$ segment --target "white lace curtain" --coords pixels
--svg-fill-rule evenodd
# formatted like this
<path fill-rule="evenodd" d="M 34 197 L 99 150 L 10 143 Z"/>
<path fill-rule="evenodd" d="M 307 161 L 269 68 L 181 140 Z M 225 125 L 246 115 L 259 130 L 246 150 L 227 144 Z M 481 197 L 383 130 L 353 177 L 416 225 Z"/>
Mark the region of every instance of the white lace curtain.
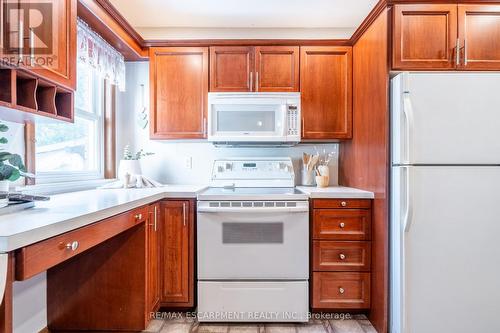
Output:
<path fill-rule="evenodd" d="M 78 18 L 77 24 L 78 30 L 77 35 L 78 48 L 77 52 L 78 60 L 84 62 L 92 67 L 104 78 L 108 80 L 113 84 L 117 85 L 120 91 L 125 91 L 125 64 L 123 55 L 121 54 L 104 40 L 101 36 L 91 29 L 85 22 Z"/>

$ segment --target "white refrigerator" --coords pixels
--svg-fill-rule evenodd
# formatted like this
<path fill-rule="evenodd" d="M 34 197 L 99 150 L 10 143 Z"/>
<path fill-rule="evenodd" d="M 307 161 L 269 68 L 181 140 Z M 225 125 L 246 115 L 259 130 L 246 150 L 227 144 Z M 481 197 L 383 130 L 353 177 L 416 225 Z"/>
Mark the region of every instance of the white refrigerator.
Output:
<path fill-rule="evenodd" d="M 390 333 L 496 333 L 500 332 L 500 73 L 402 73 L 391 80 L 391 137 L 392 141 L 390 251 L 391 258 Z"/>

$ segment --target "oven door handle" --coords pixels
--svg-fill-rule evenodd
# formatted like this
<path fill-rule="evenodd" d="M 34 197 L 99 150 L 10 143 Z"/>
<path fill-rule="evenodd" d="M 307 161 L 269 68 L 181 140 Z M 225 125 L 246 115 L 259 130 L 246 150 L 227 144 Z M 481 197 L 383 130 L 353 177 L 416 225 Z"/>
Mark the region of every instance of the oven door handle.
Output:
<path fill-rule="evenodd" d="M 226 207 L 198 207 L 197 212 L 200 213 L 305 213 L 309 212 L 309 207 L 250 207 L 246 208 Z"/>

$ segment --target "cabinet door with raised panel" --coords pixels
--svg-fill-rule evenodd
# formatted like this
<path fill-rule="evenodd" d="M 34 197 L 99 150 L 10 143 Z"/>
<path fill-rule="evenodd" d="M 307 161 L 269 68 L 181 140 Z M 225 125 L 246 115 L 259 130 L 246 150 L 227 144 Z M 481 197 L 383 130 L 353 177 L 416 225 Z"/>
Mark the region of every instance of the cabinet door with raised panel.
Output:
<path fill-rule="evenodd" d="M 457 44 L 457 4 L 413 4 L 411 5 L 395 5 L 393 10 L 394 12 L 392 65 L 393 69 L 451 69 L 455 68 L 457 61 L 456 48 Z"/>
<path fill-rule="evenodd" d="M 334 47 L 316 46 L 314 47 L 301 47 L 300 68 L 301 101 L 302 123 L 302 139 L 348 139 L 352 137 L 352 47 Z"/>
<path fill-rule="evenodd" d="M 210 91 L 215 92 L 246 92 L 253 91 L 254 81 L 254 48 L 245 46 L 227 47 L 222 46 L 218 47 L 210 47 Z"/>
<path fill-rule="evenodd" d="M 148 208 L 147 231 L 147 305 L 147 309 L 149 312 L 153 312 L 157 310 L 160 302 L 160 276 L 159 268 L 160 262 L 159 249 L 160 251 L 159 237 L 160 229 L 159 231 L 160 222 L 159 218 L 160 210 L 160 205 L 157 203 L 149 206 Z"/>
<path fill-rule="evenodd" d="M 259 46 L 255 48 L 255 60 L 256 64 L 255 75 L 255 90 L 265 92 L 299 92 L 299 46 Z"/>
<path fill-rule="evenodd" d="M 151 105 L 150 116 L 150 138 L 155 139 L 193 139 L 206 137 L 206 128 L 208 88 L 208 48 L 198 47 L 161 47 L 159 48 L 150 48 L 150 100 Z"/>
<path fill-rule="evenodd" d="M 162 280 L 161 305 L 171 307 L 188 307 L 193 306 L 194 282 L 194 204 L 188 200 L 168 200 L 160 202 L 161 211 L 160 215 L 161 221 L 161 239 L 160 243 L 161 255 L 161 270 Z"/>
<path fill-rule="evenodd" d="M 52 13 L 52 25 L 43 24 L 35 29 L 34 41 L 30 35 L 29 42 L 38 47 L 43 42 L 52 44 L 52 52 L 53 56 L 43 60 L 44 54 L 37 55 L 35 52 L 36 65 L 32 71 L 40 76 L 53 82 L 74 90 L 76 89 L 76 68 L 77 30 L 77 0 L 61 0 L 59 1 L 50 1 Z"/>
<path fill-rule="evenodd" d="M 500 5 L 458 5 L 458 24 L 459 38 L 462 47 L 461 58 L 459 69 L 466 70 L 500 70 Z"/>

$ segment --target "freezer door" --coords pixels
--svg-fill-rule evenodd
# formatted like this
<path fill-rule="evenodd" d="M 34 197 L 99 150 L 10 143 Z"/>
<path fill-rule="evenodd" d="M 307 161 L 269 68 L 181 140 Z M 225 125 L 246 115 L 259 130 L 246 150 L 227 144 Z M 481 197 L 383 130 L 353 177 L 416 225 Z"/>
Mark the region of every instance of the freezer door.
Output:
<path fill-rule="evenodd" d="M 500 294 L 500 243 L 497 238 L 500 233 L 500 220 L 497 207 L 500 201 L 500 167 L 430 167 L 393 168 L 393 187 L 400 187 L 393 195 L 391 230 L 391 333 L 450 332 L 458 333 L 481 332 L 500 332 L 500 323 L 498 319 Z"/>
<path fill-rule="evenodd" d="M 500 164 L 500 73 L 404 73 L 397 76 L 391 81 L 392 91 L 392 156 L 393 164 L 477 164 Z"/>

